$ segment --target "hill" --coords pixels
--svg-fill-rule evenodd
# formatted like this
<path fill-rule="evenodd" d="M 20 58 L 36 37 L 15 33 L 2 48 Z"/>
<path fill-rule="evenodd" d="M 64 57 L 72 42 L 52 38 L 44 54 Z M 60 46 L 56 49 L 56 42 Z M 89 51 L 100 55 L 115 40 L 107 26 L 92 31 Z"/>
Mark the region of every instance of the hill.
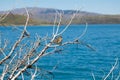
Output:
<path fill-rule="evenodd" d="M 4 26 L 13 25 L 24 25 L 26 21 L 26 17 L 27 19 L 26 15 L 15 14 L 14 15 L 11 11 L 7 16 L 6 18 L 1 21 L 0 20 L 0 25 Z M 51 24 L 49 22 L 40 20 L 39 21 L 35 19 L 31 18 L 30 17 L 28 24 L 29 25 L 40 25 L 43 24 L 41 25 Z M 1 18 L 3 18 L 2 15 L 3 14 L 0 14 Z"/>
<path fill-rule="evenodd" d="M 55 16 L 57 12 L 61 12 L 62 14 L 62 24 L 67 24 L 69 21 L 71 16 L 75 13 L 76 13 L 76 16 L 75 17 L 73 20 L 72 24 L 83 24 L 87 21 L 90 24 L 120 24 L 120 15 L 107 15 L 95 13 L 88 12 L 82 11 L 77 12 L 77 13 L 76 12 L 75 10 L 62 10 L 56 9 L 44 8 L 30 7 L 32 8 L 28 8 L 29 14 L 30 14 L 30 18 L 29 25 L 34 25 L 49 24 L 53 24 L 55 17 Z M 25 23 L 26 16 L 26 12 L 25 12 L 24 8 L 19 8 L 21 9 L 16 9 L 12 10 L 8 16 L 7 15 L 6 19 L 1 22 L 0 23 L 1 24 L 8 24 L 8 25 L 10 24 L 21 25 Z M 2 14 L 6 12 L 7 11 L 0 11 L 0 14 Z M 60 19 L 57 19 L 57 23 L 59 20 Z M 59 16 L 56 17 L 59 18 Z"/>

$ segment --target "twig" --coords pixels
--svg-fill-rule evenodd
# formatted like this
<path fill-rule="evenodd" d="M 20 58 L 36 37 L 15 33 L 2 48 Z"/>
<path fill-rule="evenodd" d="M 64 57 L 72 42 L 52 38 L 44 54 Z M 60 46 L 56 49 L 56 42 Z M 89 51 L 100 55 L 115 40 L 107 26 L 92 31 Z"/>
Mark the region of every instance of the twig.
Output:
<path fill-rule="evenodd" d="M 105 77 L 103 80 L 106 80 L 110 75 L 113 71 L 117 65 L 118 61 L 118 58 L 117 58 L 115 63 L 112 67 L 109 72 Z"/>
<path fill-rule="evenodd" d="M 26 31 L 26 29 L 29 19 L 29 14 L 26 8 L 25 8 L 27 15 L 27 17 L 26 24 L 25 24 L 23 32 L 22 31 L 21 35 L 17 41 L 16 41 L 8 55 L 1 60 L 0 63 L 1 64 L 5 61 L 11 56 L 15 49 L 25 36 L 29 35 L 28 34 Z"/>
<path fill-rule="evenodd" d="M 4 20 L 8 15 L 10 12 L 9 10 L 6 14 L 0 17 L 0 22 Z"/>
<path fill-rule="evenodd" d="M 94 73 L 92 73 L 93 80 L 96 80 L 95 77 Z"/>

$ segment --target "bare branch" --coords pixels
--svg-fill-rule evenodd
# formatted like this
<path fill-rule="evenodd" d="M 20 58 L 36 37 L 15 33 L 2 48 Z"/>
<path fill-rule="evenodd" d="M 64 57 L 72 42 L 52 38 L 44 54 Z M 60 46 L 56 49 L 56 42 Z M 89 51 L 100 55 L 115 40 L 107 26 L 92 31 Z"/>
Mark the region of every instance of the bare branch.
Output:
<path fill-rule="evenodd" d="M 24 76 L 22 72 L 21 74 L 22 76 L 22 80 L 24 80 Z"/>
<path fill-rule="evenodd" d="M 86 34 L 88 26 L 88 25 L 87 21 L 86 24 L 85 29 L 84 29 L 82 34 L 77 38 L 76 37 L 75 41 L 80 39 Z"/>
<path fill-rule="evenodd" d="M 105 77 L 103 80 L 106 80 L 110 75 L 113 71 L 117 65 L 118 61 L 118 58 L 117 58 L 115 63 L 112 67 L 109 72 Z"/>
<path fill-rule="evenodd" d="M 59 16 L 59 20 L 60 19 L 58 24 L 57 27 L 55 35 L 57 35 L 61 24 L 62 18 L 62 13 L 60 12 L 58 12 Z"/>
<path fill-rule="evenodd" d="M 1 64 L 9 58 L 14 51 L 15 49 L 25 36 L 28 36 L 28 34 L 26 30 L 27 25 L 29 20 L 29 15 L 27 9 L 25 8 L 27 15 L 27 17 L 26 24 L 25 24 L 23 32 L 22 31 L 21 35 L 17 41 L 16 41 L 8 55 L 1 60 L 0 63 Z"/>
<path fill-rule="evenodd" d="M 57 13 L 58 11 L 56 9 L 55 19 L 54 20 L 53 31 L 53 36 L 55 33 L 55 28 L 57 20 Z"/>
<path fill-rule="evenodd" d="M 94 73 L 92 73 L 93 80 L 96 80 L 95 77 Z"/>
<path fill-rule="evenodd" d="M 9 10 L 5 15 L 3 14 L 0 18 L 0 22 L 4 20 L 8 15 L 10 12 Z"/>
<path fill-rule="evenodd" d="M 119 80 L 120 76 L 120 71 L 116 79 L 114 80 Z"/>
<path fill-rule="evenodd" d="M 78 11 L 75 11 L 77 12 L 73 14 L 69 22 L 63 30 L 59 33 L 56 35 L 60 35 L 63 34 L 70 25 L 71 24 L 73 19 L 74 19 L 75 16 Z"/>
<path fill-rule="evenodd" d="M 26 13 L 27 15 L 26 22 L 19 38 L 15 42 L 11 48 L 7 56 L 1 48 L 0 49 L 0 50 L 5 57 L 1 60 L 0 61 L 0 65 L 4 63 L 6 61 L 8 63 L 3 70 L 2 76 L 1 79 L 7 74 L 8 79 L 13 80 L 18 79 L 16 78 L 22 77 L 22 80 L 24 80 L 24 75 L 22 74 L 28 70 L 34 69 L 34 73 L 31 72 L 31 80 L 34 80 L 37 75 L 38 77 L 38 70 L 37 66 L 34 68 L 33 68 L 35 63 L 42 57 L 46 56 L 50 54 L 55 53 L 61 52 L 64 50 L 57 48 L 59 47 L 70 44 L 83 44 L 90 48 L 91 48 L 91 46 L 80 41 L 77 40 L 79 39 L 84 36 L 87 30 L 87 29 L 88 24 L 86 22 L 86 26 L 85 29 L 82 34 L 78 37 L 78 39 L 73 41 L 69 41 L 62 43 L 62 36 L 61 36 L 68 28 L 72 22 L 72 21 L 77 13 L 77 11 L 72 15 L 70 20 L 69 22 L 62 31 L 60 31 L 60 27 L 62 20 L 62 15 L 64 15 L 64 12 L 57 12 L 56 16 L 55 17 L 53 28 L 53 32 L 51 37 L 49 38 L 48 34 L 45 38 L 43 36 L 42 39 L 37 35 L 36 34 L 35 41 L 34 41 L 27 43 L 27 40 L 25 44 L 24 43 L 23 39 L 26 37 L 30 36 L 28 32 L 27 31 L 27 26 L 30 18 L 28 10 L 25 8 Z M 52 72 L 46 71 L 47 73 L 52 74 L 53 70 L 55 70 L 57 66 L 58 65 L 55 65 L 52 70 Z M 59 21 L 57 25 L 56 26 L 57 18 L 59 15 Z M 7 44 L 5 44 L 3 48 L 4 49 L 6 48 Z M 48 78 L 50 77 L 46 75 L 45 77 Z M 96 79 L 93 76 L 94 80 Z M 18 29 L 18 30 L 22 31 L 19 29 Z M 60 43 L 62 44 L 59 44 Z"/>
<path fill-rule="evenodd" d="M 38 66 L 36 66 L 34 74 L 31 74 L 32 77 L 31 80 L 35 80 L 34 79 L 37 75 L 37 70 L 38 72 L 37 67 Z"/>

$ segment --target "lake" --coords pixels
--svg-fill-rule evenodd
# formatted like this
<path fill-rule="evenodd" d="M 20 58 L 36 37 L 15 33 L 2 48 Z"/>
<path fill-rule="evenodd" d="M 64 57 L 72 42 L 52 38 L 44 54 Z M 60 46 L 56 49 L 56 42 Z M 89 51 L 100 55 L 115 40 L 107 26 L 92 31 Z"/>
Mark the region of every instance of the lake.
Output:
<path fill-rule="evenodd" d="M 52 80 L 93 80 L 92 74 L 93 72 L 96 79 L 97 80 L 102 80 L 108 73 L 114 64 L 115 63 L 115 59 L 118 58 L 120 61 L 120 24 L 99 24 L 95 25 L 88 25 L 88 28 L 86 33 L 80 40 L 86 43 L 87 44 L 89 44 L 96 50 L 94 51 L 84 45 L 79 45 L 77 44 L 60 47 L 64 50 L 63 51 L 59 53 L 52 54 L 48 56 L 41 58 L 39 61 L 38 67 L 42 68 L 45 70 L 51 71 L 53 68 L 53 67 L 57 65 L 56 69 L 53 71 L 54 79 Z M 85 27 L 85 25 L 71 25 L 63 34 L 63 42 L 70 41 L 71 41 L 80 35 L 83 31 Z M 50 26 L 28 26 L 27 29 L 31 36 L 30 37 L 31 40 L 34 40 L 36 33 L 42 37 L 47 35 L 50 36 L 52 32 L 52 27 Z M 0 27 L 0 31 L 4 36 L 1 37 L 4 39 L 8 39 L 11 44 L 17 39 L 20 34 L 20 31 L 15 29 L 16 28 L 8 27 Z M 115 69 L 108 79 L 110 80 L 111 79 L 115 80 L 118 75 L 119 75 L 120 65 L 117 65 Z M 62 30 L 64 27 L 65 26 L 61 26 L 60 30 Z M 40 80 L 38 79 L 36 78 L 36 80 Z M 22 27 L 19 28 L 22 29 Z"/>

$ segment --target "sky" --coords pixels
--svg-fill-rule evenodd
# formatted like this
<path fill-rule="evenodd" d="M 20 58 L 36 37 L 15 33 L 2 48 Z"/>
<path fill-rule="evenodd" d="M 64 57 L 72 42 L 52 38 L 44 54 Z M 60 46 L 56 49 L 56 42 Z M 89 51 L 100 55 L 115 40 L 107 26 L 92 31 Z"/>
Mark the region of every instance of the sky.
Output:
<path fill-rule="evenodd" d="M 80 9 L 81 11 L 85 11 L 98 13 L 107 14 L 120 14 L 120 0 L 1 0 L 0 3 L 0 11 L 7 10 L 15 9 L 16 8 L 30 7 L 34 7 L 49 8 L 53 8 L 67 10 L 72 10 L 70 9 L 74 10 L 73 9 L 75 10 Z"/>

